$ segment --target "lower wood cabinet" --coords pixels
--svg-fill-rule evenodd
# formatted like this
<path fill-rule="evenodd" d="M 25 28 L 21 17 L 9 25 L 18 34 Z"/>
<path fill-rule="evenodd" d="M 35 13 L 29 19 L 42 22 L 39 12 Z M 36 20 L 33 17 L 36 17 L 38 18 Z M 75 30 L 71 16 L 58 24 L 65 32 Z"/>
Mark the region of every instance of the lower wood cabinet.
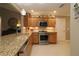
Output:
<path fill-rule="evenodd" d="M 33 44 L 38 44 L 39 42 L 39 36 L 38 32 L 33 32 L 32 37 L 33 40 Z"/>
<path fill-rule="evenodd" d="M 57 43 L 57 32 L 52 32 L 48 34 L 48 41 L 49 43 L 53 43 L 53 44 Z"/>

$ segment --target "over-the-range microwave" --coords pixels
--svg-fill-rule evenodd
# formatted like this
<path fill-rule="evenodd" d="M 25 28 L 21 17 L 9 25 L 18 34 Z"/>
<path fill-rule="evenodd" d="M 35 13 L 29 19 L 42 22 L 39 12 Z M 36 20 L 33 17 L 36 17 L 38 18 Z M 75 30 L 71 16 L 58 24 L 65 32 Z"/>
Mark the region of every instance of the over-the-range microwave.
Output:
<path fill-rule="evenodd" d="M 42 27 L 47 27 L 48 25 L 46 21 L 40 21 L 39 26 Z"/>

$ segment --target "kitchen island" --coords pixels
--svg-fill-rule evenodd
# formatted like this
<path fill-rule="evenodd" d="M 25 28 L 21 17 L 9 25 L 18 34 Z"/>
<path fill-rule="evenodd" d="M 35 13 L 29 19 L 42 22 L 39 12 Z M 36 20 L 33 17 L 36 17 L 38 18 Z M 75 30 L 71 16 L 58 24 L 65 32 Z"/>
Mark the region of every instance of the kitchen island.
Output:
<path fill-rule="evenodd" d="M 13 34 L 0 37 L 0 56 L 13 56 L 17 55 L 17 54 L 21 48 L 28 39 L 32 33 L 30 32 L 27 34 L 21 34 L 19 35 Z"/>

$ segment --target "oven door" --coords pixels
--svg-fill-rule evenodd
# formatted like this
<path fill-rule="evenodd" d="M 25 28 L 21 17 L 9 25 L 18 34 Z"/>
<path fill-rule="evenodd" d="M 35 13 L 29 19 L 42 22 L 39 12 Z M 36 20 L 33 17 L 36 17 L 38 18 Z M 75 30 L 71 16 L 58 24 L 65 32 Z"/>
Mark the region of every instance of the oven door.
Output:
<path fill-rule="evenodd" d="M 42 35 L 41 33 L 39 41 L 40 44 L 47 44 L 48 42 L 48 35 Z"/>
<path fill-rule="evenodd" d="M 48 38 L 48 35 L 40 35 L 40 40 L 42 41 L 46 40 L 47 42 Z"/>

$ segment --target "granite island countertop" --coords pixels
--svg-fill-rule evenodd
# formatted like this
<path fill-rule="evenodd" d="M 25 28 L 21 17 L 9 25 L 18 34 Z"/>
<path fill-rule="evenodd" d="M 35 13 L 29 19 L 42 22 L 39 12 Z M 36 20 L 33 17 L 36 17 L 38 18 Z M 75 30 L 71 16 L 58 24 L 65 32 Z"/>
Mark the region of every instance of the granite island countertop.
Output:
<path fill-rule="evenodd" d="M 31 32 L 28 34 L 21 34 L 17 36 L 16 34 L 7 35 L 2 37 L 0 37 L 0 56 L 15 56 L 23 45 L 28 39 L 29 37 L 32 33 Z"/>

